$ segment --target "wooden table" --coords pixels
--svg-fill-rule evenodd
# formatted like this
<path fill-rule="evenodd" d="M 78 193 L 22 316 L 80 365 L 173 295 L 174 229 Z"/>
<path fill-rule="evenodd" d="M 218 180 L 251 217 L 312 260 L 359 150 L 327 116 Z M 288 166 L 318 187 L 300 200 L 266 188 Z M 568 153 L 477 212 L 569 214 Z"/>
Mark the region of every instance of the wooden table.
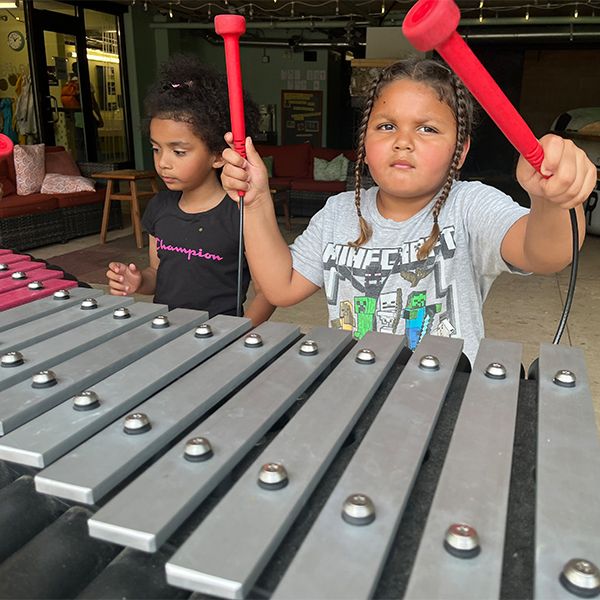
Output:
<path fill-rule="evenodd" d="M 110 209 L 110 204 L 112 200 L 126 201 L 131 203 L 131 217 L 137 248 L 143 248 L 143 242 L 140 215 L 139 200 L 143 198 L 154 196 L 158 191 L 156 176 L 155 171 L 147 171 L 130 169 L 120 170 L 92 173 L 92 177 L 98 179 L 103 179 L 107 180 L 107 185 L 104 205 L 100 242 L 105 244 L 108 225 Z M 118 186 L 120 181 L 128 182 L 129 186 L 129 193 L 113 193 L 113 182 L 116 181 Z M 149 178 L 153 192 L 139 192 L 137 188 L 137 182 Z"/>

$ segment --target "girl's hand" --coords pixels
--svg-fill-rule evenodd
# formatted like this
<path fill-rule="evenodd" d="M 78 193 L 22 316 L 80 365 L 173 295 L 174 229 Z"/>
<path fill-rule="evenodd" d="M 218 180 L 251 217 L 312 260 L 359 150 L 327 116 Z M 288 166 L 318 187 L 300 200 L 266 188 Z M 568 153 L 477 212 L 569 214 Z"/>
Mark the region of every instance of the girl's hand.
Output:
<path fill-rule="evenodd" d="M 545 154 L 541 167 L 543 175 L 534 170 L 532 166 L 521 156 L 517 166 L 517 180 L 532 199 L 540 199 L 545 200 L 560 208 L 569 209 L 582 204 L 588 198 L 596 183 L 597 175 L 596 168 L 583 151 L 571 141 L 552 134 L 548 134 L 539 140 Z"/>
<path fill-rule="evenodd" d="M 233 134 L 229 131 L 225 136 L 225 140 L 231 148 L 224 150 L 222 156 L 225 163 L 221 176 L 223 188 L 234 201 L 238 201 L 238 191 L 242 190 L 245 192 L 244 201 L 245 206 L 257 206 L 266 202 L 272 205 L 267 169 L 255 148 L 250 137 L 247 137 L 245 146 L 247 158 L 245 159 L 233 149 Z"/>
<path fill-rule="evenodd" d="M 110 262 L 108 268 L 106 275 L 108 279 L 110 293 L 113 295 L 122 296 L 133 294 L 140 288 L 142 281 L 142 274 L 134 263 L 130 263 L 128 266 L 122 263 L 116 262 Z"/>

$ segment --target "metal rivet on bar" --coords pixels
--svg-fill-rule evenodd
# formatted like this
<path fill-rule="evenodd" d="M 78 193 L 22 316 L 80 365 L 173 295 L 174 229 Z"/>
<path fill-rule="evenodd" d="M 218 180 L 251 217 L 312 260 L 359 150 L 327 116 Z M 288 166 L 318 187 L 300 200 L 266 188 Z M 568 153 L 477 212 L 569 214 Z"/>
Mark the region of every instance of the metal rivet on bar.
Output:
<path fill-rule="evenodd" d="M 562 387 L 575 387 L 576 383 L 576 377 L 574 373 L 569 370 L 563 369 L 558 371 L 555 375 L 553 379 L 553 383 Z"/>
<path fill-rule="evenodd" d="M 196 328 L 194 334 L 195 338 L 208 338 L 213 336 L 213 332 L 210 324 L 203 323 Z"/>
<path fill-rule="evenodd" d="M 196 437 L 189 439 L 186 443 L 184 453 L 184 458 L 189 461 L 194 462 L 201 462 L 210 459 L 213 455 L 212 447 L 208 439 L 201 437 Z"/>
<path fill-rule="evenodd" d="M 118 307 L 113 310 L 113 318 L 116 319 L 126 319 L 130 318 L 131 315 L 129 309 L 126 307 Z"/>
<path fill-rule="evenodd" d="M 303 355 L 314 355 L 318 354 L 318 345 L 315 341 L 311 340 L 305 340 L 300 346 L 299 353 Z"/>
<path fill-rule="evenodd" d="M 11 367 L 18 366 L 22 365 L 24 361 L 22 353 L 18 351 L 10 351 L 4 354 L 3 354 L 0 360 L 1 367 Z"/>
<path fill-rule="evenodd" d="M 139 434 L 144 433 L 150 430 L 151 428 L 150 420 L 148 418 L 144 413 L 131 413 L 125 417 L 124 424 L 123 428 L 125 433 L 130 434 Z"/>
<path fill-rule="evenodd" d="M 83 411 L 92 410 L 98 407 L 100 403 L 98 396 L 94 391 L 90 390 L 86 390 L 81 392 L 73 397 L 73 408 L 78 411 Z"/>
<path fill-rule="evenodd" d="M 481 549 L 479 543 L 479 539 L 476 529 L 469 525 L 464 523 L 454 523 L 447 529 L 444 541 L 444 548 L 451 554 L 459 558 L 472 558 L 478 555 Z"/>
<path fill-rule="evenodd" d="M 342 517 L 344 521 L 352 525 L 362 526 L 372 523 L 375 519 L 375 506 L 371 499 L 367 496 L 358 492 L 347 497 L 342 508 Z"/>
<path fill-rule="evenodd" d="M 428 370 L 437 370 L 440 368 L 440 364 L 439 360 L 436 356 L 430 355 L 425 355 L 420 358 L 419 366 L 421 369 Z"/>
<path fill-rule="evenodd" d="M 594 563 L 585 559 L 578 558 L 568 561 L 564 566 L 560 577 L 560 581 L 567 590 L 576 595 L 587 598 L 596 596 L 600 594 L 600 571 Z"/>
<path fill-rule="evenodd" d="M 5 263 L 0 263 L 0 271 L 5 271 L 10 269 L 9 265 Z"/>
<path fill-rule="evenodd" d="M 55 373 L 50 370 L 42 370 L 32 376 L 32 388 L 45 388 L 54 386 L 57 382 Z"/>
<path fill-rule="evenodd" d="M 262 337 L 256 333 L 249 333 L 244 340 L 244 346 L 249 347 L 262 347 L 263 343 Z"/>
<path fill-rule="evenodd" d="M 28 289 L 33 290 L 39 290 L 44 289 L 44 285 L 42 281 L 37 280 L 32 282 L 28 283 Z"/>
<path fill-rule="evenodd" d="M 267 463 L 262 466 L 259 473 L 258 483 L 261 488 L 269 490 L 277 490 L 286 486 L 289 482 L 287 471 L 283 465 L 279 463 Z"/>
<path fill-rule="evenodd" d="M 505 366 L 497 362 L 493 362 L 488 365 L 485 371 L 485 375 L 489 378 L 494 379 L 506 379 L 506 370 Z"/>
<path fill-rule="evenodd" d="M 70 292 L 66 289 L 62 289 L 57 291 L 53 294 L 53 298 L 56 300 L 65 300 L 70 298 Z"/>
<path fill-rule="evenodd" d="M 165 315 L 157 315 L 152 321 L 152 328 L 158 329 L 161 328 L 166 328 L 170 326 L 169 320 L 167 316 Z"/>
<path fill-rule="evenodd" d="M 18 280 L 22 280 L 27 278 L 27 274 L 23 271 L 16 271 L 18 272 L 14 272 L 11 276 L 12 279 Z"/>
<path fill-rule="evenodd" d="M 363 364 L 371 364 L 375 363 L 376 357 L 374 351 L 365 348 L 358 350 L 356 357 L 356 362 Z"/>
<path fill-rule="evenodd" d="M 97 302 L 95 298 L 85 298 L 81 303 L 81 309 L 84 310 L 92 310 L 97 308 L 98 306 Z"/>

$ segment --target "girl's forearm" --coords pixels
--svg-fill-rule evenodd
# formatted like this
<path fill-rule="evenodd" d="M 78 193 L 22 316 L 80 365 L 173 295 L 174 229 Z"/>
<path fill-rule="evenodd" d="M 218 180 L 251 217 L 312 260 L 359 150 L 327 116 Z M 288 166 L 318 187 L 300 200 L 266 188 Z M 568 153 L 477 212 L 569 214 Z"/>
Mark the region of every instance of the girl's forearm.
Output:
<path fill-rule="evenodd" d="M 524 249 L 531 271 L 542 274 L 554 273 L 563 269 L 572 262 L 572 231 L 570 215 L 568 210 L 553 205 L 545 200 L 532 198 L 530 214 L 528 220 L 524 245 Z M 579 248 L 583 243 L 585 236 L 585 219 L 582 205 L 576 208 L 579 236 Z"/>

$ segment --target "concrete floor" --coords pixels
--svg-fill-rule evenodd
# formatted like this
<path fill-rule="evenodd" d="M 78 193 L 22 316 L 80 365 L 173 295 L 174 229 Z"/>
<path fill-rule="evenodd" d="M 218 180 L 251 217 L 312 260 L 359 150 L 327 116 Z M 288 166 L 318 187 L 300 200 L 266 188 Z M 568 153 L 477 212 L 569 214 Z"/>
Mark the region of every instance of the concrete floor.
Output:
<path fill-rule="evenodd" d="M 569 268 L 555 275 L 522 277 L 504 274 L 497 279 L 490 292 L 484 308 L 487 338 L 517 341 L 523 344 L 523 363 L 527 368 L 539 354 L 539 344 L 545 342 L 551 342 L 557 327 L 566 293 L 569 277 Z M 561 343 L 580 347 L 584 350 L 587 366 L 587 373 L 594 400 L 597 424 L 600 429 L 600 311 L 600 237 L 588 235 L 581 252 L 577 288 L 570 316 Z M 321 291 L 294 307 L 276 309 L 272 320 L 298 323 L 304 332 L 316 325 L 324 325 L 328 323 L 326 303 Z M 33 254 L 39 258 L 46 258 L 84 248 L 98 243 L 98 236 L 94 235 L 72 241 L 66 244 L 34 249 Z M 131 234 L 131 227 L 109 233 L 109 239 Z M 146 296 L 139 296 L 144 300 L 152 300 Z M 105 285 L 94 286 L 106 289 Z"/>

